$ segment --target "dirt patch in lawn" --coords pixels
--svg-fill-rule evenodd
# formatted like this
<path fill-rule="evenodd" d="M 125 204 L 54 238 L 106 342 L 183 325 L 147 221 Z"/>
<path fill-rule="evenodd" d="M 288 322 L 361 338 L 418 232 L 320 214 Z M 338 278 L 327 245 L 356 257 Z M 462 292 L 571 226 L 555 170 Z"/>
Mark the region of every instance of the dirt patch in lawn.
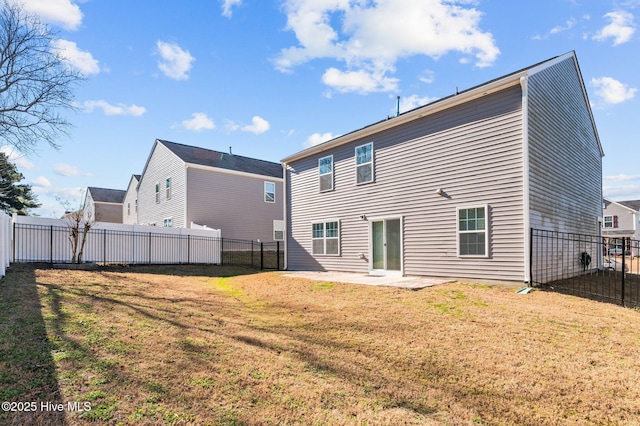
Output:
<path fill-rule="evenodd" d="M 635 424 L 640 422 L 640 362 L 636 348 L 640 347 L 640 314 L 634 310 L 559 294 L 536 291 L 526 295 L 515 294 L 513 288 L 457 283 L 415 290 L 313 281 L 236 268 L 204 267 L 113 268 L 96 271 L 68 271 L 16 265 L 0 283 L 0 400 L 13 402 L 48 401 L 65 405 L 63 414 L 39 409 L 34 412 L 0 411 L 0 423 L 19 424 L 332 424 L 508 424 L 531 425 L 593 424 Z"/>

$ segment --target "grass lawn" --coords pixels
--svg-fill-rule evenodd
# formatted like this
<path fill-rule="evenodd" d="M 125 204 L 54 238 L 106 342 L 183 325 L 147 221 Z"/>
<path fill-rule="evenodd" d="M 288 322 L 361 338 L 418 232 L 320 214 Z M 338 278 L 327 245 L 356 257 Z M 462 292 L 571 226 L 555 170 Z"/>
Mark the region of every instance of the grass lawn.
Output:
<path fill-rule="evenodd" d="M 236 268 L 183 266 L 110 268 L 94 271 L 55 270 L 15 264 L 0 282 L 0 401 L 37 403 L 35 411 L 1 411 L 0 424 L 19 425 L 133 424 L 262 425 L 270 424 L 359 425 L 396 424 L 442 425 L 622 425 L 640 424 L 640 311 L 550 292 L 535 291 L 527 295 L 516 295 L 513 288 L 455 283 L 414 291 L 390 288 L 317 282 L 284 277 L 278 272 L 260 273 Z"/>

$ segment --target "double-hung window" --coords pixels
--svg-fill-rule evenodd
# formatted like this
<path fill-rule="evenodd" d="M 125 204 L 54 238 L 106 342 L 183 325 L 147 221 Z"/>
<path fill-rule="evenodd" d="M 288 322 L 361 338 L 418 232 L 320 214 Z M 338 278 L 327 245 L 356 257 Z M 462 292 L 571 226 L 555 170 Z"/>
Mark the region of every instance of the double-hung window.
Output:
<path fill-rule="evenodd" d="M 271 203 L 275 203 L 275 183 L 271 182 L 264 182 L 264 202 Z"/>
<path fill-rule="evenodd" d="M 339 255 L 339 221 L 326 221 L 328 222 L 314 223 L 312 225 L 312 254 L 317 255 Z"/>
<path fill-rule="evenodd" d="M 168 217 L 170 218 L 165 218 L 163 221 L 163 226 L 166 227 L 172 227 L 172 217 Z"/>
<path fill-rule="evenodd" d="M 160 203 L 160 185 L 161 184 L 157 183 L 155 185 L 155 200 L 156 204 Z"/>
<path fill-rule="evenodd" d="M 331 155 L 318 159 L 319 177 L 319 182 L 320 192 L 328 191 L 333 190 L 333 156 Z"/>
<path fill-rule="evenodd" d="M 457 208 L 457 222 L 458 256 L 484 257 L 488 257 L 488 225 L 487 214 L 488 208 L 486 205 L 477 207 Z"/>
<path fill-rule="evenodd" d="M 356 180 L 357 184 L 373 182 L 374 178 L 374 172 L 373 163 L 374 159 L 373 152 L 373 143 L 367 143 L 369 144 L 362 145 L 355 148 L 356 168 Z"/>
<path fill-rule="evenodd" d="M 165 181 L 166 196 L 166 200 L 170 200 L 171 198 L 172 190 L 171 181 L 171 177 L 167 177 Z"/>
<path fill-rule="evenodd" d="M 131 206 L 130 204 L 132 203 L 127 203 L 127 215 L 130 216 L 131 214 Z"/>
<path fill-rule="evenodd" d="M 610 215 L 608 216 L 604 216 L 604 220 L 603 225 L 604 228 L 617 228 L 618 226 L 618 218 L 619 217 Z"/>

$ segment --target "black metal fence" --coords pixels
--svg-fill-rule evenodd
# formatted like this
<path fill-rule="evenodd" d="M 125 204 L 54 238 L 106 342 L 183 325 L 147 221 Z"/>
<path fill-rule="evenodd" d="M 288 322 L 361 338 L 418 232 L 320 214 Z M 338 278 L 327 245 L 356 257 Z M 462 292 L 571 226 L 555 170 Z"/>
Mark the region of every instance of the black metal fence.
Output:
<path fill-rule="evenodd" d="M 262 269 L 282 269 L 284 261 L 283 245 L 279 242 L 261 242 L 229 239 L 196 235 L 171 234 L 160 232 L 136 232 L 91 228 L 87 234 L 82 261 L 101 264 L 212 264 L 250 266 Z M 53 263 L 71 263 L 73 254 L 69 227 L 13 223 L 12 261 L 16 263 L 38 262 Z M 83 233 L 81 228 L 80 241 Z"/>
<path fill-rule="evenodd" d="M 609 302 L 631 307 L 640 307 L 640 241 L 627 238 L 610 238 L 598 236 L 531 229 L 531 285 L 587 298 Z"/>

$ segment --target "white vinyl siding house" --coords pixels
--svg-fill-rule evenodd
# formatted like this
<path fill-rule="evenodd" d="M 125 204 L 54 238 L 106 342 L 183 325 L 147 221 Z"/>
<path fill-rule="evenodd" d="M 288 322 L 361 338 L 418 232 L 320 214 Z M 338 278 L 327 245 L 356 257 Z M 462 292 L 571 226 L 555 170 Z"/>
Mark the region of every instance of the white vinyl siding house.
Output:
<path fill-rule="evenodd" d="M 621 239 L 626 238 L 627 247 L 631 247 L 631 254 L 635 256 L 640 255 L 640 251 L 636 242 L 630 240 L 640 241 L 640 200 L 616 201 L 604 198 L 603 203 L 604 210 L 603 212 L 602 233 L 603 237 Z"/>
<path fill-rule="evenodd" d="M 141 178 L 138 190 L 139 210 L 137 223 L 189 228 L 193 224 L 221 230 L 222 237 L 247 240 L 274 241 L 276 231 L 274 221 L 284 219 L 283 206 L 282 168 L 280 164 L 161 140 L 157 140 L 154 144 Z"/>
<path fill-rule="evenodd" d="M 530 268 L 529 241 L 530 226 L 594 234 L 603 203 L 592 195 L 601 193 L 601 159 L 603 155 L 574 53 L 564 55 L 358 130 L 285 158 L 286 214 L 286 267 L 293 270 L 325 270 L 524 281 L 528 281 Z M 556 102 L 571 102 L 572 109 L 559 109 L 538 103 L 543 91 L 560 97 Z M 329 221 L 340 223 L 332 255 L 327 254 L 326 225 Z M 538 191 L 557 182 L 563 195 L 555 199 L 538 199 Z M 322 191 L 322 176 L 331 173 L 331 191 Z M 582 187 L 582 194 L 571 192 L 571 197 L 566 197 L 566 187 Z M 325 158 L 331 158 L 331 168 L 321 169 Z M 548 130 L 543 139 L 537 133 L 545 126 Z M 539 77 L 547 68 L 553 70 Z M 544 179 L 545 171 L 553 177 Z M 582 146 L 577 154 L 574 146 Z"/>
<path fill-rule="evenodd" d="M 138 208 L 137 203 L 137 188 L 139 183 L 140 175 L 132 175 L 124 198 L 123 205 L 123 224 L 137 224 L 137 212 Z"/>

